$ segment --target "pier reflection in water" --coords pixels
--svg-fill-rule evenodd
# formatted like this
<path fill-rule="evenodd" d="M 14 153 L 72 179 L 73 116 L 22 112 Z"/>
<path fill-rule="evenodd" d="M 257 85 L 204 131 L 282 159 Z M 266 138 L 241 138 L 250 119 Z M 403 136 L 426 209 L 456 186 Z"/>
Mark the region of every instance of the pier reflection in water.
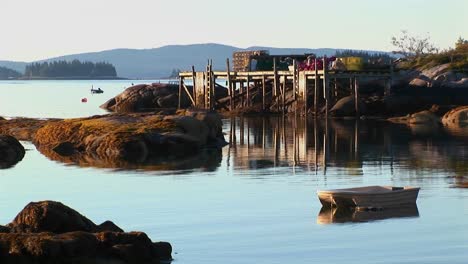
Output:
<path fill-rule="evenodd" d="M 226 120 L 224 129 L 227 133 L 226 139 L 230 142 L 229 147 L 223 151 L 223 157 L 228 165 L 236 169 L 243 169 L 247 170 L 274 167 L 289 167 L 302 169 L 326 175 L 329 168 L 342 168 L 346 175 L 362 175 L 364 166 L 372 164 L 374 168 L 388 168 L 393 176 L 395 167 L 407 169 L 416 172 L 424 170 L 445 171 L 453 174 L 452 181 L 453 186 L 460 187 L 464 186 L 468 172 L 468 167 L 463 161 L 468 159 L 468 152 L 465 145 L 468 140 L 468 133 L 458 133 L 454 135 L 440 127 L 434 127 L 430 133 L 419 133 L 410 127 L 403 125 L 393 124 L 383 120 L 358 120 L 299 118 L 279 116 L 272 117 L 257 117 L 233 118 Z"/>
<path fill-rule="evenodd" d="M 419 217 L 419 213 L 417 205 L 411 205 L 409 206 L 404 206 L 400 207 L 374 211 L 372 210 L 358 210 L 351 208 L 330 208 L 322 207 L 317 217 L 317 224 L 332 224 L 337 223 L 362 222 L 366 222 L 394 218 Z"/>

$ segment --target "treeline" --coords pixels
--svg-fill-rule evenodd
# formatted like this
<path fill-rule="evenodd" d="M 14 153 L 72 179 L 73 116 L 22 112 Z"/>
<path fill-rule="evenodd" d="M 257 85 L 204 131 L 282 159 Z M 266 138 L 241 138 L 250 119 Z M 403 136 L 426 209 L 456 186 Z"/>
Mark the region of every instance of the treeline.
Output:
<path fill-rule="evenodd" d="M 0 66 L 0 79 L 14 79 L 19 78 L 22 74 L 19 72 L 9 68 L 3 67 Z"/>
<path fill-rule="evenodd" d="M 116 69 L 112 64 L 104 62 L 99 62 L 95 63 L 91 62 L 81 62 L 78 60 L 69 61 L 61 60 L 62 61 L 44 62 L 39 62 L 30 64 L 26 66 L 25 71 L 24 77 L 29 78 L 33 78 L 37 77 L 44 78 L 58 78 L 87 77 L 91 78 L 98 77 L 117 77 Z"/>
<path fill-rule="evenodd" d="M 370 53 L 366 51 L 346 50 L 342 51 L 337 51 L 335 55 L 337 57 L 359 57 L 363 58 L 364 63 L 375 64 L 389 64 L 392 60 L 396 59 L 395 58 L 385 53 Z"/>

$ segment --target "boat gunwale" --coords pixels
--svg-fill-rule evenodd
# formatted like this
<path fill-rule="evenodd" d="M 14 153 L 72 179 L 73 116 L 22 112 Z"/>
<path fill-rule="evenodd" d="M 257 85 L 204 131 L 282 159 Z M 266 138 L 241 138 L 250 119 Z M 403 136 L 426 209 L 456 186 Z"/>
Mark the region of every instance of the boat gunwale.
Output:
<path fill-rule="evenodd" d="M 364 189 L 368 187 L 348 188 L 342 189 L 322 190 L 318 190 L 317 193 L 319 196 L 322 195 L 347 195 L 360 196 L 365 195 L 363 196 L 370 195 L 386 195 L 400 193 L 416 191 L 418 191 L 421 189 L 418 187 L 407 186 L 402 189 L 392 190 L 390 189 L 378 191 L 364 191 L 354 190 L 354 191 L 351 189 L 357 189 L 366 190 Z M 378 187 L 376 186 L 368 186 L 371 187 Z M 381 187 L 383 186 L 378 186 Z"/>

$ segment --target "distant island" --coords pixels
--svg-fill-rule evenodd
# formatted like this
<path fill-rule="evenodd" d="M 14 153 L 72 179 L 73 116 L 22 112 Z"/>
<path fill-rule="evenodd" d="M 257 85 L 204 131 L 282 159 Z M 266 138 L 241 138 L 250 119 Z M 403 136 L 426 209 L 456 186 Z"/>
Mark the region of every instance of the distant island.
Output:
<path fill-rule="evenodd" d="M 71 61 L 64 61 L 66 60 L 37 62 L 26 65 L 23 73 L 11 68 L 0 66 L 0 80 L 13 80 L 17 79 L 24 80 L 67 80 L 100 79 L 124 79 L 117 76 L 116 68 L 112 64 L 105 62 L 98 62 L 94 63 L 89 61 L 82 62 L 76 59 Z"/>
<path fill-rule="evenodd" d="M 112 64 L 105 62 L 98 62 L 94 63 L 89 61 L 83 62 L 75 59 L 71 61 L 59 60 L 61 61 L 43 62 L 38 62 L 30 64 L 26 66 L 24 75 L 19 78 L 21 79 L 118 79 L 116 69 Z"/>

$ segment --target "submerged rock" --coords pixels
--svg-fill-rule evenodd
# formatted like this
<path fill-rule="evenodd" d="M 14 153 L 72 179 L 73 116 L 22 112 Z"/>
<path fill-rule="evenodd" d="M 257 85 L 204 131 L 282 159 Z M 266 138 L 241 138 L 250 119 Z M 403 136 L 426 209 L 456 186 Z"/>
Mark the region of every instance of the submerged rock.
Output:
<path fill-rule="evenodd" d="M 99 226 L 77 212 L 61 203 L 52 201 L 44 201 L 29 204 L 20 212 L 13 222 L 6 227 L 0 226 L 0 260 L 15 263 L 28 263 L 40 261 L 45 264 L 52 260 L 56 263 L 93 263 L 119 261 L 116 263 L 158 263 L 172 259 L 171 255 L 172 249 L 171 245 L 166 242 L 153 243 L 144 232 L 132 232 L 126 233 L 110 221 L 105 222 Z"/>
<path fill-rule="evenodd" d="M 0 135 L 0 168 L 7 168 L 11 167 L 17 163 L 22 160 L 25 154 L 25 149 L 17 139 L 11 136 L 5 135 Z"/>

